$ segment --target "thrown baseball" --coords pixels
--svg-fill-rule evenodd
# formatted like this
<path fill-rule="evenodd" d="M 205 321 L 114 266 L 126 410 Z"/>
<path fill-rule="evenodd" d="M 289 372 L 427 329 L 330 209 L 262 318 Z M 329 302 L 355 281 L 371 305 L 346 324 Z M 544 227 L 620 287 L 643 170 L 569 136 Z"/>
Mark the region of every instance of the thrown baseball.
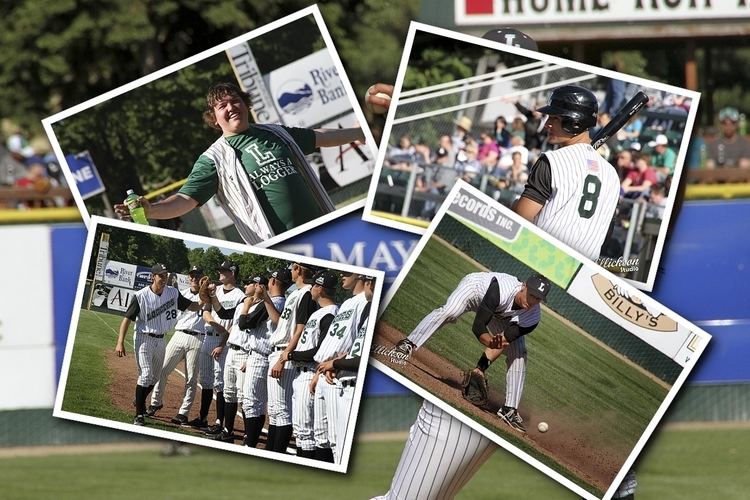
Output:
<path fill-rule="evenodd" d="M 373 86 L 367 89 L 364 101 L 366 109 L 375 114 L 385 114 L 388 108 L 377 104 L 372 104 L 369 99 L 370 95 L 371 96 L 382 98 L 390 101 L 391 98 L 388 94 L 381 92 L 374 94 L 371 93 Z"/>
<path fill-rule="evenodd" d="M 539 432 L 544 433 L 548 431 L 549 429 L 549 427 L 547 423 L 545 422 L 541 422 L 538 424 L 538 428 Z"/>

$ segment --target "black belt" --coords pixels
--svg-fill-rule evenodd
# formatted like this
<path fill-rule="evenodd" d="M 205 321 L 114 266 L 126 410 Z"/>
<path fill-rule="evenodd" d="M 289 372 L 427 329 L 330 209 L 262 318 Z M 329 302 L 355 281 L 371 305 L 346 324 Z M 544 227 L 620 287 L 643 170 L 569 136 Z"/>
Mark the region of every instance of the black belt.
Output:
<path fill-rule="evenodd" d="M 307 372 L 315 372 L 316 370 L 315 368 L 305 367 L 296 367 L 296 369 L 298 373 Z"/>
<path fill-rule="evenodd" d="M 283 345 L 285 346 L 273 346 L 272 349 L 273 352 L 282 351 L 285 349 L 286 349 L 287 345 Z"/>
<path fill-rule="evenodd" d="M 230 349 L 238 351 L 243 351 L 241 352 L 249 353 L 250 351 L 243 348 L 237 345 L 228 343 L 227 345 Z"/>
<path fill-rule="evenodd" d="M 177 330 L 180 332 L 194 336 L 201 335 L 205 332 L 200 332 L 188 330 Z"/>
<path fill-rule="evenodd" d="M 149 336 L 155 338 L 163 338 L 164 336 L 164 334 L 160 334 L 146 333 Z"/>
<path fill-rule="evenodd" d="M 205 332 L 204 335 L 207 336 L 220 336 L 220 333 L 216 332 L 218 333 Z"/>
<path fill-rule="evenodd" d="M 356 379 L 349 379 L 351 380 L 346 380 L 341 382 L 341 386 L 344 387 L 355 387 L 356 383 Z"/>

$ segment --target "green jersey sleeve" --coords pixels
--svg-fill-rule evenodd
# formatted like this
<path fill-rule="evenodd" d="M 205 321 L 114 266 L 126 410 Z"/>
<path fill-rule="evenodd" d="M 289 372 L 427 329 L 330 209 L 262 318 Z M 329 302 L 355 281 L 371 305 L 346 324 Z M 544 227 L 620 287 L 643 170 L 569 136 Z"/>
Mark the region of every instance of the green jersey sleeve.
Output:
<path fill-rule="evenodd" d="M 202 154 L 195 163 L 187 180 L 178 193 L 186 195 L 197 201 L 200 206 L 204 204 L 218 191 L 218 174 L 214 162 Z"/>
<path fill-rule="evenodd" d="M 315 143 L 315 132 L 313 129 L 290 127 L 283 127 L 292 137 L 305 155 L 310 154 L 314 152 L 316 148 Z"/>

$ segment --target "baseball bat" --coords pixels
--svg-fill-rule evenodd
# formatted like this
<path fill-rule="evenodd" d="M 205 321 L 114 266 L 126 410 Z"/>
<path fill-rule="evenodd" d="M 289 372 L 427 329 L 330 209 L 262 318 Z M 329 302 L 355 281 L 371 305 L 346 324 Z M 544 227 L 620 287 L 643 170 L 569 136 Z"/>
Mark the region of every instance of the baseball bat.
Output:
<path fill-rule="evenodd" d="M 596 150 L 609 139 L 618 131 L 636 114 L 647 104 L 649 97 L 642 91 L 638 91 L 635 96 L 628 101 L 617 113 L 608 124 L 598 131 L 592 139 L 591 145 Z"/>

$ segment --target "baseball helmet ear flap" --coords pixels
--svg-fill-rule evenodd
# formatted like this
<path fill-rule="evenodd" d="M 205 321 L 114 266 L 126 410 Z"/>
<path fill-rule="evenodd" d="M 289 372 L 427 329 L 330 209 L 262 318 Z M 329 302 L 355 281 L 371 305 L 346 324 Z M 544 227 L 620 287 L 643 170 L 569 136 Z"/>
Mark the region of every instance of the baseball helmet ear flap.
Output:
<path fill-rule="evenodd" d="M 550 115 L 561 116 L 561 129 L 570 135 L 578 135 L 595 126 L 597 122 L 598 108 L 598 101 L 592 92 L 582 87 L 573 85 L 567 85 L 554 89 L 546 106 L 541 107 L 537 111 Z"/>

